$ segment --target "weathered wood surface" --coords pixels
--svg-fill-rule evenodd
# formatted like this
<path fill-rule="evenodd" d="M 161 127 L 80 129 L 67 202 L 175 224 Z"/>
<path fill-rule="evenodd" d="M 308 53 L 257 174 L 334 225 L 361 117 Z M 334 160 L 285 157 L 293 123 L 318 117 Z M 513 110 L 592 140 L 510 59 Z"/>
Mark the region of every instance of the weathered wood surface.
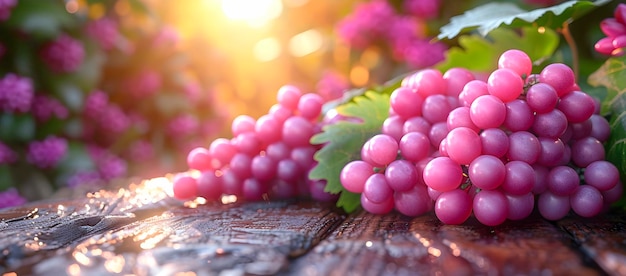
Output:
<path fill-rule="evenodd" d="M 569 218 L 556 222 L 548 222 L 536 216 L 520 222 L 509 222 L 497 227 L 486 227 L 473 220 L 459 226 L 443 225 L 431 214 L 415 218 L 394 214 L 379 216 L 362 212 L 346 215 L 329 204 L 304 201 L 279 201 L 251 203 L 190 205 L 169 199 L 166 193 L 149 185 L 137 185 L 117 191 L 103 191 L 73 200 L 35 203 L 27 206 L 0 211 L 0 275 L 107 275 L 111 274 L 166 275 L 188 272 L 198 275 L 486 275 L 626 275 L 626 214 L 611 213 L 595 219 Z"/>

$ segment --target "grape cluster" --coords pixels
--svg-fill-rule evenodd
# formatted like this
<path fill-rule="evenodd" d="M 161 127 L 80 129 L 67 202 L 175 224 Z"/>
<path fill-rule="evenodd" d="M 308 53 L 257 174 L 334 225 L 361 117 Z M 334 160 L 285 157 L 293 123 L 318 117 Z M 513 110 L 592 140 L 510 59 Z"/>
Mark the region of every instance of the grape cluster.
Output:
<path fill-rule="evenodd" d="M 175 177 L 173 187 L 174 196 L 182 200 L 202 197 L 209 201 L 219 200 L 224 194 L 251 201 L 267 198 L 285 198 L 308 195 L 317 200 L 332 200 L 336 197 L 323 191 L 327 182 L 320 180 L 310 180 L 306 177 L 310 169 L 315 165 L 313 156 L 317 148 L 308 142 L 312 136 L 320 131 L 320 118 L 323 102 L 322 96 L 312 93 L 304 94 L 294 86 L 287 85 L 280 88 L 277 94 L 278 103 L 271 107 L 268 113 L 256 119 L 246 115 L 240 115 L 233 120 L 231 130 L 233 135 L 232 139 L 220 138 L 213 140 L 208 148 L 198 147 L 189 152 L 187 160 L 190 172 L 182 173 Z"/>
<path fill-rule="evenodd" d="M 620 3 L 614 11 L 614 17 L 603 19 L 600 25 L 600 29 L 606 36 L 598 41 L 594 46 L 596 51 L 602 54 L 614 56 L 620 56 L 624 55 L 624 48 L 626 48 L 626 4 Z"/>
<path fill-rule="evenodd" d="M 486 81 L 476 79 L 470 71 L 459 68 L 450 69 L 445 74 L 433 69 L 425 69 L 406 77 L 390 97 L 390 114 L 383 124 L 381 133 L 370 138 L 362 147 L 360 160 L 351 161 L 341 170 L 340 181 L 346 190 L 361 194 L 361 203 L 364 209 L 372 213 L 383 214 L 395 209 L 405 215 L 416 216 L 432 210 L 442 222 L 449 224 L 461 224 L 472 215 L 484 225 L 498 225 L 507 220 L 517 220 L 528 217 L 536 206 L 543 218 L 554 220 L 562 218 L 572 210 L 581 217 L 595 216 L 622 196 L 622 188 L 618 168 L 605 160 L 603 144 L 609 137 L 610 127 L 606 119 L 599 115 L 599 103 L 586 93 L 581 92 L 575 81 L 574 73 L 567 65 L 556 63 L 548 65 L 538 74 L 531 74 L 532 62 L 524 52 L 517 50 L 508 50 L 499 57 L 498 68 L 491 73 Z"/>

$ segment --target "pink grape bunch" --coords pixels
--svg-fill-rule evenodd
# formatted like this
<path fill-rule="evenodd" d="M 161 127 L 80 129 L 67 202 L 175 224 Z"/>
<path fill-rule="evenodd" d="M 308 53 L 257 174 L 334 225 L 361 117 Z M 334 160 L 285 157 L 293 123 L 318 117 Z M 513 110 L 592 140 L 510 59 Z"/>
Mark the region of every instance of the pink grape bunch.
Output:
<path fill-rule="evenodd" d="M 313 156 L 318 148 L 309 142 L 312 136 L 320 131 L 321 127 L 319 120 L 322 111 L 323 99 L 320 95 L 312 93 L 303 94 L 296 86 L 285 85 L 277 92 L 277 103 L 271 107 L 268 113 L 256 119 L 247 115 L 240 115 L 233 120 L 231 127 L 233 139 L 219 138 L 212 141 L 208 147 L 199 147 L 188 152 L 187 163 L 191 171 L 179 174 L 174 178 L 173 191 L 175 198 L 185 200 L 202 197 L 209 201 L 217 201 L 226 195 L 249 201 L 271 198 L 287 198 L 310 195 L 314 199 L 322 201 L 333 200 L 337 197 L 323 191 L 327 183 L 322 180 L 311 180 L 307 178 L 308 172 L 315 164 Z"/>
<path fill-rule="evenodd" d="M 621 197 L 623 187 L 620 181 L 618 168 L 605 160 L 604 142 L 609 139 L 610 129 L 608 121 L 599 114 L 599 103 L 576 86 L 574 72 L 566 64 L 556 63 L 547 66 L 538 74 L 531 74 L 532 62 L 526 53 L 518 50 L 508 50 L 499 57 L 498 68 L 491 73 L 486 81 L 477 80 L 469 70 L 454 67 L 443 74 L 436 69 L 424 69 L 406 77 L 390 97 L 390 114 L 383 124 L 381 133 L 372 137 L 362 146 L 360 159 L 349 162 L 341 171 L 340 182 L 347 191 L 361 194 L 361 206 L 370 213 L 383 214 L 396 210 L 406 216 L 417 216 L 433 210 L 440 221 L 449 224 L 462 224 L 472 215 L 482 224 L 493 226 L 509 220 L 519 220 L 528 217 L 536 207 L 543 217 L 550 220 L 559 220 L 571 211 L 583 217 L 596 216 Z"/>

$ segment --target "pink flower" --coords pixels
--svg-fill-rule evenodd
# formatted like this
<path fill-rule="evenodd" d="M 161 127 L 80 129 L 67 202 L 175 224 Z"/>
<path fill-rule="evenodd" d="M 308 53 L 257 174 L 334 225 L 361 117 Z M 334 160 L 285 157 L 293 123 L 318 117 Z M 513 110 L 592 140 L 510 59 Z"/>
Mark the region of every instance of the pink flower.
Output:
<path fill-rule="evenodd" d="M 169 136 L 175 138 L 179 138 L 190 136 L 198 131 L 200 123 L 196 117 L 190 114 L 184 114 L 178 116 L 174 118 L 167 124 L 166 131 Z"/>
<path fill-rule="evenodd" d="M 30 110 L 34 95 L 33 83 L 31 79 L 26 77 L 22 77 L 12 73 L 8 73 L 4 78 L 0 80 L 0 108 L 6 111 L 15 112 L 27 112 Z"/>
<path fill-rule="evenodd" d="M 133 77 L 127 80 L 124 85 L 125 90 L 129 93 L 134 97 L 138 99 L 142 99 L 156 94 L 161 87 L 162 83 L 162 80 L 159 72 L 149 69 L 143 70 Z"/>
<path fill-rule="evenodd" d="M 0 143 L 0 164 L 10 164 L 15 162 L 18 158 L 17 154 L 7 145 L 1 142 Z"/>
<path fill-rule="evenodd" d="M 34 117 L 39 121 L 46 121 L 54 117 L 61 119 L 66 119 L 69 115 L 69 111 L 61 102 L 54 98 L 42 95 L 37 95 L 32 103 L 31 111 Z"/>
<path fill-rule="evenodd" d="M 12 9 L 17 5 L 17 0 L 0 0 L 0 21 L 3 21 L 8 20 L 11 14 Z"/>
<path fill-rule="evenodd" d="M 22 205 L 26 203 L 27 201 L 25 198 L 20 195 L 18 191 L 14 188 L 10 188 L 6 190 L 1 192 L 0 193 L 0 209 L 9 207 L 13 207 Z"/>
<path fill-rule="evenodd" d="M 95 40 L 96 40 L 102 49 L 106 50 L 110 50 L 114 48 L 120 36 L 117 23 L 116 21 L 110 18 L 105 17 L 94 21 L 89 22 L 86 28 L 86 33 Z"/>
<path fill-rule="evenodd" d="M 404 9 L 409 13 L 414 16 L 424 20 L 433 19 L 438 17 L 441 4 L 441 0 L 408 0 L 404 2 Z"/>
<path fill-rule="evenodd" d="M 62 34 L 53 41 L 45 45 L 44 46 L 41 51 L 41 57 L 48 67 L 55 72 L 60 73 L 67 73 L 76 71 L 79 68 L 83 61 L 85 56 L 85 51 L 81 42 L 66 34 Z"/>
<path fill-rule="evenodd" d="M 63 159 L 67 152 L 68 146 L 67 142 L 65 139 L 54 136 L 49 136 L 41 141 L 34 141 L 29 144 L 27 150 L 26 158 L 28 162 L 38 167 L 43 168 L 50 168 L 56 166 L 59 161 Z"/>

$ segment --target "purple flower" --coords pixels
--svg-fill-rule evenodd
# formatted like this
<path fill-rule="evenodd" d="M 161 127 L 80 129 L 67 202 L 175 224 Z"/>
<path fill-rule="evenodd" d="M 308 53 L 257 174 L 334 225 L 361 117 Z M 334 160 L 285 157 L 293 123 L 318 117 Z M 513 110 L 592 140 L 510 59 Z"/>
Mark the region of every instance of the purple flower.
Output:
<path fill-rule="evenodd" d="M 10 207 L 19 206 L 24 204 L 28 201 L 25 198 L 20 195 L 18 191 L 14 188 L 10 188 L 6 190 L 1 192 L 0 193 L 0 209 Z"/>
<path fill-rule="evenodd" d="M 26 160 L 30 163 L 38 167 L 43 168 L 50 168 L 56 166 L 59 161 L 66 155 L 68 146 L 67 142 L 65 139 L 54 136 L 49 136 L 41 141 L 34 141 L 29 144 L 27 149 Z"/>
<path fill-rule="evenodd" d="M 86 28 L 86 33 L 91 37 L 96 40 L 102 49 L 106 50 L 110 50 L 114 48 L 120 36 L 117 23 L 116 21 L 110 18 L 102 18 L 97 20 L 89 22 Z"/>
<path fill-rule="evenodd" d="M 17 4 L 17 0 L 0 0 L 0 21 L 4 21 L 8 19 L 9 19 L 12 10 Z"/>
<path fill-rule="evenodd" d="M 12 73 L 8 73 L 4 78 L 0 80 L 0 108 L 6 111 L 13 112 L 27 112 L 30 110 L 34 95 L 33 83 L 31 79 L 26 77 L 22 77 Z"/>
<path fill-rule="evenodd" d="M 42 95 L 37 95 L 33 101 L 31 109 L 33 116 L 39 121 L 45 122 L 53 117 L 61 119 L 66 119 L 69 115 L 69 111 L 61 102 L 54 98 Z"/>
<path fill-rule="evenodd" d="M 404 9 L 410 14 L 418 18 L 426 20 L 431 19 L 438 17 L 441 4 L 441 0 L 408 0 L 404 2 Z"/>
<path fill-rule="evenodd" d="M 16 153 L 7 145 L 1 142 L 0 143 L 0 165 L 3 164 L 8 164 L 16 162 L 18 157 Z"/>
<path fill-rule="evenodd" d="M 66 34 L 62 34 L 55 40 L 45 45 L 44 46 L 41 51 L 41 57 L 48 67 L 55 72 L 62 73 L 74 72 L 79 68 L 83 61 L 85 56 L 85 51 L 81 42 Z"/>

